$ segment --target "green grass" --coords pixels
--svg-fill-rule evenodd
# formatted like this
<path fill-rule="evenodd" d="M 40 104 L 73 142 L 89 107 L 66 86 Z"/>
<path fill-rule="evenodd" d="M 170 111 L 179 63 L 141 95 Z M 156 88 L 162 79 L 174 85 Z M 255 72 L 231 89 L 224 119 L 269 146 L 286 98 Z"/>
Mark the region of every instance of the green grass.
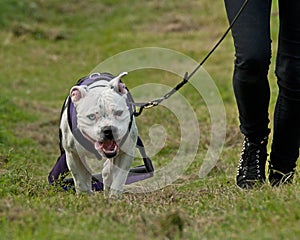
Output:
<path fill-rule="evenodd" d="M 300 232 L 300 204 L 299 175 L 297 173 L 294 185 L 273 189 L 267 185 L 252 191 L 239 191 L 234 184 L 235 173 L 240 150 L 242 137 L 239 133 L 236 109 L 231 86 L 233 47 L 231 37 L 227 38 L 204 66 L 219 88 L 226 110 L 227 133 L 224 148 L 215 168 L 203 179 L 198 178 L 198 172 L 209 144 L 210 134 L 210 118 L 204 101 L 189 84 L 180 91 L 193 107 L 198 119 L 201 136 L 198 152 L 194 161 L 178 180 L 163 188 L 153 192 L 133 194 L 127 192 L 120 201 L 107 200 L 101 192 L 91 196 L 77 196 L 70 192 L 64 192 L 47 185 L 47 176 L 58 156 L 58 128 L 61 105 L 71 86 L 81 77 L 87 74 L 102 61 L 123 51 L 144 47 L 159 47 L 172 49 L 200 61 L 228 27 L 222 1 L 136 1 L 132 0 L 124 1 L 84 1 L 2 0 L 0 4 L 0 61 L 1 65 L 0 130 L 0 239 L 209 239 L 298 239 Z M 137 120 L 141 135 L 147 144 L 152 143 L 147 131 L 154 123 L 163 126 L 167 137 L 164 148 L 151 158 L 157 170 L 169 163 L 177 151 L 180 139 L 176 118 L 167 108 L 158 107 L 147 111 Z M 173 87 L 180 80 L 178 76 L 158 70 L 149 69 L 132 71 L 126 79 L 130 89 L 145 83 L 159 83 Z M 271 118 L 276 92 L 276 81 L 273 73 L 274 61 L 270 75 L 272 94 Z M 274 6 L 272 17 L 272 37 L 276 47 L 277 10 Z M 175 101 L 171 97 L 168 102 Z"/>

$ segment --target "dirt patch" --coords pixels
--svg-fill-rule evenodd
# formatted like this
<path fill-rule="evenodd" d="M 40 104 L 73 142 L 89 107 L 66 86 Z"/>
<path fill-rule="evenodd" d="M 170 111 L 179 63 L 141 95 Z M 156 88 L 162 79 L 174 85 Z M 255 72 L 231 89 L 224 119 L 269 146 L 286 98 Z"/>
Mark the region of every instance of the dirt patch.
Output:
<path fill-rule="evenodd" d="M 33 140 L 38 143 L 45 152 L 50 153 L 54 151 L 57 152 L 59 139 L 58 135 L 59 129 L 59 123 L 60 109 L 56 109 L 46 106 L 38 101 L 33 101 L 29 103 L 24 101 L 18 104 L 24 109 L 28 109 L 28 111 L 32 112 L 36 115 L 38 115 L 38 120 L 31 122 L 25 122 L 17 125 L 15 131 L 15 135 L 18 137 L 23 138 L 25 137 Z"/>
<path fill-rule="evenodd" d="M 170 15 L 168 15 L 156 22 L 152 22 L 151 25 L 146 26 L 143 26 L 143 29 L 147 31 L 163 33 L 178 32 L 197 31 L 203 28 L 203 26 L 197 22 L 191 17 L 187 15 L 178 15 L 174 17 L 171 13 Z"/>
<path fill-rule="evenodd" d="M 43 39 L 56 41 L 60 40 L 64 40 L 68 38 L 70 34 L 70 33 L 60 28 L 45 26 L 44 26 L 40 24 L 31 24 L 19 23 L 15 23 L 12 28 L 12 32 L 14 36 L 23 39 L 27 37 L 31 37 L 35 39 Z"/>
<path fill-rule="evenodd" d="M 160 32 L 179 32 L 192 31 L 196 31 L 201 29 L 201 25 L 200 25 L 197 23 L 191 18 L 187 16 L 177 16 L 177 17 L 169 19 L 168 17 L 167 20 L 165 23 L 155 26 L 159 29 Z"/>

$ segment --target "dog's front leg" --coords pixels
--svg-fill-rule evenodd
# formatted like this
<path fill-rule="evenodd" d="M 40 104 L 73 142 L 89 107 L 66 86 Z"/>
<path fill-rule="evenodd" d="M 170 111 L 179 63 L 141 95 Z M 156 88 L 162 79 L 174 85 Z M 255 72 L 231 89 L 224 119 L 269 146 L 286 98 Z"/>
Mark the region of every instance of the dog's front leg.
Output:
<path fill-rule="evenodd" d="M 110 190 L 112 182 L 113 174 L 113 164 L 112 159 L 107 159 L 104 163 L 102 171 L 102 175 L 104 188 L 104 194 L 108 196 L 108 194 Z"/>
<path fill-rule="evenodd" d="M 120 195 L 123 191 L 124 187 L 130 168 L 131 165 L 133 161 L 133 156 L 130 156 L 126 154 L 122 154 L 115 158 L 113 162 L 113 174 L 109 197 Z"/>
<path fill-rule="evenodd" d="M 92 182 L 92 175 L 84 165 L 77 153 L 71 152 L 66 152 L 66 157 L 67 163 L 72 175 L 74 180 L 75 188 L 77 194 L 93 194 L 91 180 Z"/>

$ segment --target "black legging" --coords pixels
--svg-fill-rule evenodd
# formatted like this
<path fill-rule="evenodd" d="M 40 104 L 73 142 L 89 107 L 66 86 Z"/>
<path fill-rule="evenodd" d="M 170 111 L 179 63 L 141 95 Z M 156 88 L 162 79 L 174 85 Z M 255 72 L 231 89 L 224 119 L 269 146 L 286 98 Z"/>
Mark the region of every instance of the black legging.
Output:
<path fill-rule="evenodd" d="M 240 126 L 241 132 L 251 140 L 255 142 L 269 134 L 268 124 L 269 124 L 268 112 L 270 96 L 270 90 L 267 76 L 271 57 L 270 18 L 271 6 L 272 0 L 248 0 L 250 1 L 232 29 L 232 33 L 236 54 L 235 65 L 233 77 L 233 86 L 239 112 Z M 276 67 L 276 75 L 278 79 L 279 93 L 274 114 L 274 129 L 271 156 L 270 155 L 271 162 L 278 170 L 287 171 L 295 167 L 296 162 L 299 155 L 300 137 L 300 0 L 279 0 L 279 11 L 280 27 L 278 39 L 278 43 Z M 245 0 L 224 0 L 229 21 L 230 23 Z"/>

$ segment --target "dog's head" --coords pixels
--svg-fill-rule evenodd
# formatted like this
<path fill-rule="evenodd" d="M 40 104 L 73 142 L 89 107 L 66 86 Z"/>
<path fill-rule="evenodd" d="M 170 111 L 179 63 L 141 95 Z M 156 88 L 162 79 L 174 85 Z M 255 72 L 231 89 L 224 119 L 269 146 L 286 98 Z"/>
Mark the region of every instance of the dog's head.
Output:
<path fill-rule="evenodd" d="M 98 81 L 88 86 L 83 85 L 81 86 L 75 86 L 71 89 L 70 94 L 71 99 L 77 111 L 77 126 L 78 128 L 86 138 L 93 142 L 96 150 L 105 158 L 113 158 L 119 153 L 120 144 L 127 133 L 131 119 L 129 108 L 127 104 L 127 91 L 124 83 L 120 82 L 121 77 L 127 73 L 123 73 L 108 82 L 106 81 Z"/>

